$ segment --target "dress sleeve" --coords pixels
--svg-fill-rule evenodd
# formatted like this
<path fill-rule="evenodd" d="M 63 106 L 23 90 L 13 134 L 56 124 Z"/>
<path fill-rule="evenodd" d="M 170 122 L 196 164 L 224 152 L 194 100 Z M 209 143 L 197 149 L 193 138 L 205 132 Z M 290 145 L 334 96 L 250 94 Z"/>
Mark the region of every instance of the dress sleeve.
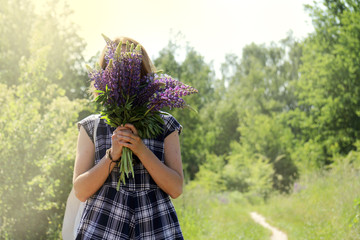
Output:
<path fill-rule="evenodd" d="M 178 131 L 179 135 L 181 134 L 183 126 L 182 128 L 182 126 L 172 115 L 168 114 L 164 116 L 164 122 L 165 126 L 164 127 L 164 138 L 165 138 L 173 132 L 176 131 Z"/>
<path fill-rule="evenodd" d="M 77 123 L 78 129 L 79 131 L 81 126 L 83 127 L 91 140 L 93 142 L 94 123 L 95 120 L 93 115 L 91 115 L 81 120 Z"/>

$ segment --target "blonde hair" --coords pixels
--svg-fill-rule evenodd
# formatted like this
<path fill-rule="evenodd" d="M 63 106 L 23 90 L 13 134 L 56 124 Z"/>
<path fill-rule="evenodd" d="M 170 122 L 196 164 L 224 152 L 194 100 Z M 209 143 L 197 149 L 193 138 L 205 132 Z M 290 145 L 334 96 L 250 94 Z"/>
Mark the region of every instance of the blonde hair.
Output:
<path fill-rule="evenodd" d="M 142 62 L 141 77 L 142 77 L 152 72 L 156 72 L 156 69 L 148 55 L 144 47 L 141 45 L 142 58 Z M 121 37 L 117 37 L 112 41 L 116 43 L 116 45 L 120 43 L 121 40 L 123 46 L 125 46 L 127 41 L 131 44 L 132 43 L 136 46 L 140 44 L 135 40 L 131 38 L 123 36 L 119 36 Z M 106 69 L 106 63 L 105 56 L 107 48 L 107 46 L 105 46 L 100 56 L 99 60 L 99 64 L 102 69 Z M 89 91 L 95 97 L 99 94 L 95 93 L 94 82 L 91 82 L 91 85 Z"/>

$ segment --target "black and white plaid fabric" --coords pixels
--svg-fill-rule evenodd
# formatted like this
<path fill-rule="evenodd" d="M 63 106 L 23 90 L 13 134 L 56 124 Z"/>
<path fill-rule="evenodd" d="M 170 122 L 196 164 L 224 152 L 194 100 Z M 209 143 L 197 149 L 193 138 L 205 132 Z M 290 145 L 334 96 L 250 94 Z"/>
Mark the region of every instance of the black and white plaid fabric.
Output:
<path fill-rule="evenodd" d="M 159 188 L 150 175 L 134 154 L 136 162 L 134 166 L 134 178 L 130 177 L 126 179 L 126 185 L 122 184 L 119 191 L 116 190 L 117 183 L 119 178 L 119 170 L 117 166 L 113 170 L 102 187 L 92 196 L 87 200 L 83 215 L 81 220 L 76 239 L 104 239 L 108 240 L 115 239 L 151 239 L 155 240 L 166 239 L 183 239 L 177 216 L 174 208 L 168 195 Z M 165 124 L 163 134 L 154 139 L 144 139 L 143 141 L 150 150 L 164 163 L 164 139 L 171 133 L 176 130 L 181 132 L 182 127 L 173 116 L 165 114 L 162 115 Z M 106 124 L 102 118 L 97 129 L 95 145 L 95 165 L 106 155 L 106 150 L 111 147 L 111 138 L 112 134 L 115 129 Z M 94 121 L 101 116 L 97 115 L 91 115 L 78 123 L 79 129 L 82 125 L 90 137 L 93 141 Z"/>

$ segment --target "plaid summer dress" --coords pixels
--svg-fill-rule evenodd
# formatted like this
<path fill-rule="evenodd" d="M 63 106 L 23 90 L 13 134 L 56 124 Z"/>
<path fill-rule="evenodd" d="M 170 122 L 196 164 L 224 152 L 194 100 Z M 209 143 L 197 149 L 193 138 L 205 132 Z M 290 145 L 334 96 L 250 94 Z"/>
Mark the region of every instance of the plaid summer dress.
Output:
<path fill-rule="evenodd" d="M 157 240 L 164 239 L 168 240 L 173 239 L 183 239 L 181 230 L 175 210 L 168 195 L 159 188 L 137 157 L 133 155 L 136 163 L 134 165 L 134 178 L 130 177 L 126 179 L 126 186 L 122 183 L 119 191 L 116 190 L 117 183 L 119 178 L 119 169 L 116 165 L 102 187 L 92 196 L 86 202 L 85 207 L 77 233 L 76 240 L 85 239 L 104 239 L 108 240 L 117 239 L 150 239 Z M 165 114 L 161 116 L 164 120 L 164 129 L 163 134 L 154 139 L 143 139 L 144 144 L 164 163 L 164 139 L 171 133 L 176 130 L 181 132 L 182 127 L 173 116 Z M 105 120 L 101 119 L 97 128 L 95 147 L 95 165 L 104 157 L 107 149 L 111 147 L 111 138 L 112 134 L 115 129 L 106 124 Z M 91 115 L 77 123 L 78 127 L 83 126 L 92 141 L 93 139 L 94 123 L 96 118 L 101 117 L 98 115 Z"/>

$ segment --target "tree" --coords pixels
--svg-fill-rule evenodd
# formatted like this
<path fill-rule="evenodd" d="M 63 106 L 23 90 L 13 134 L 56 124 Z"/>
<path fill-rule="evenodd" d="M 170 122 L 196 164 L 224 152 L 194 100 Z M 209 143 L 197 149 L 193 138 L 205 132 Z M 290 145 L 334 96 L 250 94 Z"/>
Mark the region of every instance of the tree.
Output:
<path fill-rule="evenodd" d="M 348 0 L 328 0 L 323 2 L 322 7 L 317 3 L 313 6 L 306 6 L 312 17 L 315 30 L 304 43 L 303 54 L 303 65 L 300 69 L 301 77 L 295 86 L 298 100 L 298 109 L 290 113 L 293 128 L 301 131 L 302 142 L 306 143 L 310 141 L 314 144 L 318 145 L 317 149 L 321 152 L 313 161 L 318 166 L 323 166 L 331 163 L 335 154 L 346 154 L 355 148 L 354 143 L 360 136 L 360 100 L 359 96 L 360 90 L 360 58 L 359 54 L 360 50 L 360 5 L 358 1 Z"/>
<path fill-rule="evenodd" d="M 175 78 L 180 79 L 181 73 L 181 65 L 177 62 L 175 54 L 179 50 L 179 46 L 171 40 L 169 40 L 168 45 L 161 50 L 160 49 L 159 55 L 154 61 L 154 65 L 160 70 L 164 71 L 164 73 L 168 74 Z"/>
<path fill-rule="evenodd" d="M 28 40 L 30 37 L 30 32 L 28 30 L 32 28 L 32 24 L 35 20 L 36 17 L 33 10 L 32 4 L 27 0 L 9 1 L 11 0 L 1 0 L 0 3 L 1 6 L 0 17 L 2 24 L 0 26 L 0 83 L 5 83 L 9 85 L 17 84 L 17 80 L 20 74 L 18 63 L 22 57 L 29 57 Z M 27 31 L 24 31 L 25 28 Z"/>
<path fill-rule="evenodd" d="M 251 44 L 244 47 L 242 57 L 239 63 L 237 63 L 237 70 L 230 81 L 229 87 L 231 94 L 245 103 L 244 107 L 253 109 L 260 113 L 269 115 L 270 116 L 274 113 L 278 113 L 292 109 L 296 106 L 296 100 L 292 83 L 298 80 L 298 69 L 301 63 L 302 48 L 300 43 L 293 38 L 292 33 L 290 33 L 287 38 L 280 41 L 280 44 L 271 43 L 270 46 Z"/>
<path fill-rule="evenodd" d="M 0 27 L 0 83 L 4 83 L 10 86 L 19 84 L 20 69 L 19 65 L 21 58 L 28 58 L 33 51 L 47 45 L 51 46 L 49 52 L 46 57 L 49 64 L 46 70 L 45 75 L 66 91 L 66 95 L 72 99 L 77 98 L 82 98 L 87 96 L 86 91 L 88 85 L 87 80 L 87 75 L 85 71 L 83 53 L 85 46 L 84 40 L 79 37 L 77 33 L 76 25 L 68 21 L 71 12 L 66 4 L 61 8 L 62 1 L 53 0 L 49 0 L 47 6 L 49 8 L 40 14 L 33 13 L 34 7 L 29 0 L 21 0 L 17 1 L 5 0 L 1 0 L 2 11 L 0 11 L 0 16 L 4 23 Z"/>
<path fill-rule="evenodd" d="M 182 157 L 184 165 L 185 173 L 187 173 L 190 179 L 194 178 L 195 173 L 199 170 L 199 166 L 205 159 L 205 152 L 203 146 L 204 142 L 203 137 L 204 134 L 200 118 L 201 112 L 207 103 L 211 101 L 213 92 L 213 73 L 209 65 L 204 61 L 203 57 L 192 48 L 187 46 L 185 59 L 182 63 L 178 63 L 175 58 L 176 54 L 176 51 L 180 50 L 178 46 L 170 41 L 167 47 L 160 51 L 160 55 L 154 62 L 157 68 L 161 69 L 166 73 L 170 74 L 177 79 L 198 89 L 199 93 L 191 96 L 186 97 L 185 101 L 193 108 L 200 113 L 200 115 L 189 109 L 179 110 L 177 109 L 170 111 L 184 127 L 184 131 L 180 137 L 182 152 Z"/>
<path fill-rule="evenodd" d="M 1 24 L 0 29 L 0 104 L 1 114 L 0 119 L 1 163 L 0 178 L 0 239 L 59 239 L 66 199 L 71 187 L 72 171 L 75 154 L 77 130 L 75 125 L 80 115 L 88 113 L 86 101 L 74 99 L 84 95 L 85 89 L 83 72 L 79 66 L 83 62 L 82 51 L 84 46 L 83 41 L 75 33 L 75 29 L 71 27 L 65 27 L 69 11 L 60 17 L 56 9 L 60 2 L 54 1 L 49 2 L 52 10 L 39 15 L 32 13 L 33 6 L 30 1 L 24 0 L 15 1 L 1 0 L 0 18 L 5 20 L 7 24 Z"/>
<path fill-rule="evenodd" d="M 2 130 L 0 134 L 0 141 L 4 144 L 0 146 L 1 155 L 0 163 L 2 167 L 0 178 L 2 183 L 0 187 L 0 209 L 1 221 L 0 238 L 11 239 L 57 239 L 59 232 L 67 195 L 71 187 L 72 168 L 74 159 L 74 151 L 76 147 L 76 128 L 75 123 L 78 118 L 78 113 L 83 109 L 84 103 L 77 101 L 71 101 L 64 95 L 65 91 L 60 88 L 45 76 L 47 66 L 46 55 L 50 48 L 46 46 L 32 53 L 30 58 L 21 62 L 19 85 L 11 87 L 1 83 L 0 103 L 2 111 L 0 118 L 0 126 Z"/>
<path fill-rule="evenodd" d="M 300 65 L 301 45 L 290 35 L 278 44 L 272 43 L 270 46 L 251 44 L 244 48 L 242 57 L 239 62 L 233 57 L 228 58 L 228 62 L 224 64 L 225 69 L 235 69 L 232 76 L 223 76 L 229 83 L 225 96 L 209 108 L 209 116 L 217 119 L 213 125 L 219 126 L 219 131 L 212 130 L 208 135 L 219 141 L 213 143 L 211 148 L 213 152 L 219 149 L 226 150 L 221 153 L 227 155 L 230 160 L 229 167 L 237 170 L 237 166 L 243 166 L 247 162 L 253 160 L 256 167 L 262 161 L 258 159 L 266 159 L 265 163 L 271 165 L 274 171 L 272 178 L 272 187 L 282 192 L 288 192 L 293 182 L 298 176 L 298 171 L 291 154 L 293 146 L 291 144 L 293 136 L 283 114 L 296 107 L 296 100 L 292 83 L 297 81 L 299 77 L 297 70 Z M 236 152 L 231 147 L 235 141 L 238 145 Z M 227 181 L 232 182 L 233 177 L 229 177 Z M 251 159 L 242 159 L 238 156 L 250 158 Z M 224 128 L 220 126 L 224 122 Z M 246 191 L 245 187 L 240 191 Z"/>

